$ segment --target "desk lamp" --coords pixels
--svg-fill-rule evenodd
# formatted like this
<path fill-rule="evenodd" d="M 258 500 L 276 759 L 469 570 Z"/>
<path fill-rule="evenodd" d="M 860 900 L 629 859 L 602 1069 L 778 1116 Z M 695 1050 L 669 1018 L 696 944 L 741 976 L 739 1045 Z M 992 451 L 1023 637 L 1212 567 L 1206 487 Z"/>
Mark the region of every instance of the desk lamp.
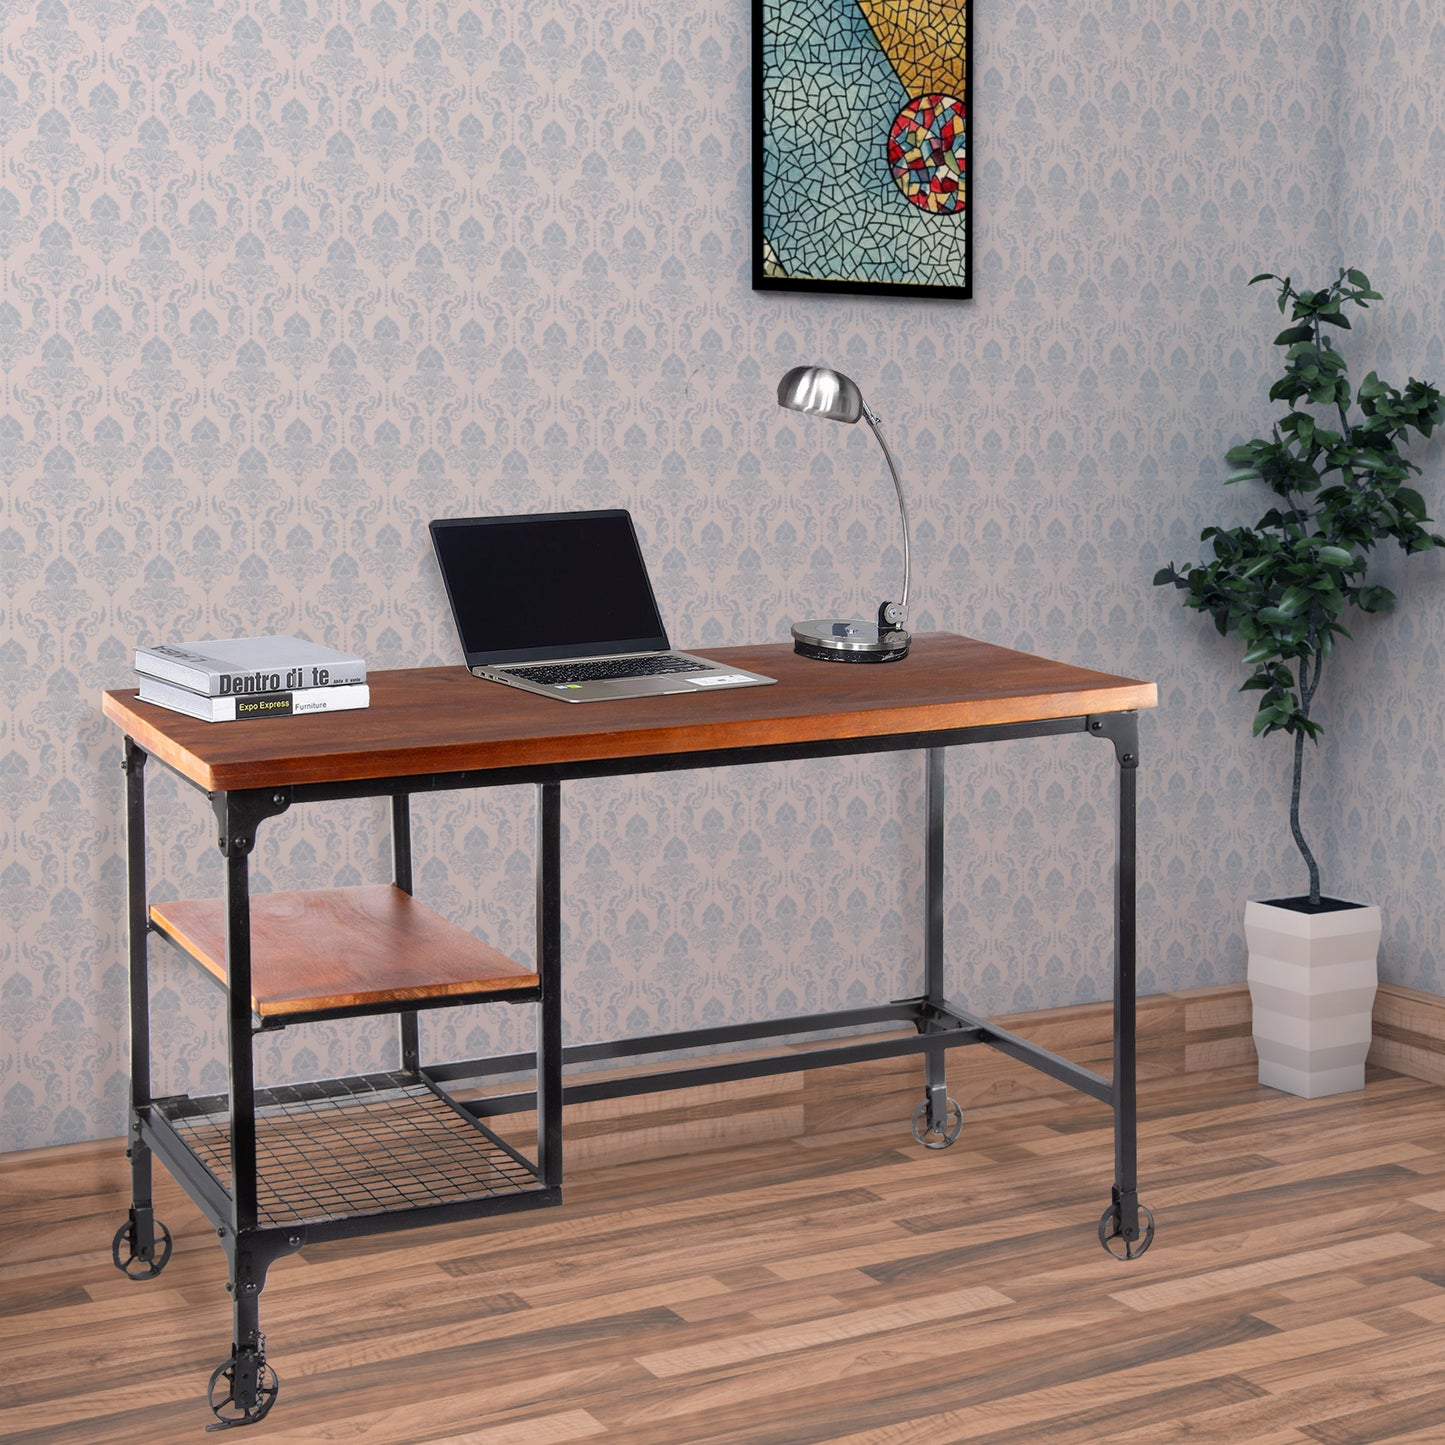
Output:
<path fill-rule="evenodd" d="M 796 652 L 809 658 L 842 662 L 884 662 L 902 659 L 908 652 L 912 636 L 901 626 L 906 621 L 910 574 L 910 550 L 908 512 L 896 465 L 880 429 L 878 418 L 864 401 L 856 383 L 845 375 L 825 367 L 802 366 L 789 369 L 778 385 L 778 403 L 785 408 L 852 424 L 866 418 L 885 456 L 897 494 L 902 523 L 904 568 L 901 601 L 884 601 L 879 605 L 876 623 L 857 620 L 826 619 L 797 623 L 791 628 Z"/>

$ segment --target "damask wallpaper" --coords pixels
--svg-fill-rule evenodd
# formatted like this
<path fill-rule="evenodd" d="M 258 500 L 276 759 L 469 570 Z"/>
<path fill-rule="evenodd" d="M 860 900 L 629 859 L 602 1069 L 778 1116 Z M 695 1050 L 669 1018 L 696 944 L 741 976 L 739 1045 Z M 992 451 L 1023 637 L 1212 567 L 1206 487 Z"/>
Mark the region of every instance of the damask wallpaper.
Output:
<path fill-rule="evenodd" d="M 1395 615 L 1353 627 L 1356 640 L 1330 700 L 1330 730 L 1320 760 L 1327 782 L 1328 865 L 1347 895 L 1380 903 L 1384 917 L 1381 977 L 1434 993 L 1445 993 L 1445 890 L 1442 886 L 1445 801 L 1445 557 L 1394 558 L 1386 573 L 1401 599 Z M 1445 375 L 1445 96 L 1445 23 L 1432 7 L 1395 1 L 1382 7 L 1350 6 L 1342 27 L 1348 107 L 1337 129 L 1340 244 L 1387 294 L 1379 320 L 1362 337 L 1360 375 L 1372 364 L 1387 378 L 1419 376 L 1439 384 Z M 1445 448 L 1438 437 L 1423 455 L 1425 491 L 1437 529 L 1445 532 Z"/>
<path fill-rule="evenodd" d="M 1141 986 L 1145 991 L 1243 978 L 1242 900 L 1298 888 L 1283 812 L 1286 748 L 1251 742 L 1234 653 L 1149 582 L 1162 561 L 1194 555 L 1203 524 L 1253 504 L 1220 487 L 1225 448 L 1263 425 L 1274 314 L 1250 274 L 1361 265 L 1388 297 L 1356 339 L 1382 369 L 1445 377 L 1445 24 L 1418 0 L 1287 0 L 1266 8 L 1200 0 L 974 1 L 974 295 L 969 304 L 758 294 L 749 289 L 749 0 L 547 0 L 510 7 L 424 0 L 0 0 L 0 1149 L 120 1133 L 127 1076 L 120 747 L 98 707 L 102 688 L 127 685 L 136 641 L 285 630 L 364 651 L 374 669 L 458 658 L 424 528 L 431 516 L 600 504 L 633 508 L 676 640 L 702 647 L 780 639 L 793 619 L 864 607 L 893 588 L 901 560 L 887 481 L 871 436 L 778 411 L 772 388 L 788 365 L 819 360 L 852 373 L 889 430 L 915 512 L 914 621 L 1157 681 L 1162 705 L 1142 723 Z M 896 757 L 585 784 L 566 794 L 568 1031 L 573 1038 L 882 999 L 912 987 L 921 955 L 919 760 Z M 987 1013 L 1099 998 L 1108 992 L 1111 772 L 1107 750 L 1083 738 L 976 748 L 949 762 L 951 992 Z M 1441 991 L 1440 817 L 1445 572 L 1429 557 L 1400 568 L 1401 614 L 1363 626 L 1337 675 L 1305 808 L 1323 837 L 1327 888 L 1385 906 L 1384 977 Z M 532 799 L 511 792 L 429 798 L 417 808 L 417 892 L 504 949 L 530 956 Z M 261 888 L 387 877 L 385 816 L 357 804 L 290 815 L 264 833 L 252 867 Z M 161 1088 L 224 1088 L 218 991 L 157 948 L 154 982 Z M 166 897 L 214 890 L 220 874 L 208 810 L 153 768 L 152 874 Z M 262 1046 L 262 1074 L 304 1078 L 375 1067 L 395 1058 L 391 1025 L 352 1022 L 290 1030 Z M 462 1010 L 426 1020 L 434 1054 L 467 1056 L 526 1039 L 526 1011 Z M 1423 487 L 1445 516 L 1438 448 Z"/>

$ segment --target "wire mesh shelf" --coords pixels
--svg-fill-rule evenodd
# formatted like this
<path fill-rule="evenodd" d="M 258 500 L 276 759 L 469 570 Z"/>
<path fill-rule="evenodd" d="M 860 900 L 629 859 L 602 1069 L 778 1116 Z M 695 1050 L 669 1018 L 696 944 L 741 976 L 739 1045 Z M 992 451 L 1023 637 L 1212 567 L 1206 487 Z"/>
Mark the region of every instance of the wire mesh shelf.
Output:
<path fill-rule="evenodd" d="M 260 1090 L 255 1096 L 258 1223 L 265 1228 L 319 1222 L 542 1192 L 535 1169 L 493 1133 L 410 1072 L 400 1071 Z M 179 1136 L 223 1190 L 231 1192 L 230 1122 L 227 1097 L 158 1099 L 157 1105 Z"/>

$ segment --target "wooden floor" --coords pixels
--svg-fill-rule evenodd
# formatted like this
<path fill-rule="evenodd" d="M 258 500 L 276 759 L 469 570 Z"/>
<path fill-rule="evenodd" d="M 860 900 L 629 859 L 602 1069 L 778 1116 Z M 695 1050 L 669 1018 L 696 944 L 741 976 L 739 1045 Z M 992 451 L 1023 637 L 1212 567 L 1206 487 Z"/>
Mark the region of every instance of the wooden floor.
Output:
<path fill-rule="evenodd" d="M 1364 1093 L 1310 1102 L 1259 1088 L 1245 1066 L 1143 1082 L 1140 1193 L 1159 1221 L 1152 1250 L 1128 1264 L 1105 1255 L 1094 1235 L 1113 1169 L 1109 1112 L 1081 1096 L 1016 1099 L 971 1112 L 954 1147 L 933 1153 L 913 1144 L 906 1117 L 721 1149 L 673 1160 L 578 1167 L 560 1210 L 314 1248 L 274 1266 L 261 1304 L 270 1357 L 282 1381 L 276 1406 L 246 1440 L 556 1445 L 590 1439 L 636 1445 L 950 1442 L 1269 1445 L 1445 1442 L 1445 1091 L 1376 1069 Z M 176 1254 L 158 1280 L 134 1284 L 112 1268 L 109 1241 L 125 1210 L 125 1170 L 117 1146 L 83 1145 L 0 1158 L 0 1440 L 51 1444 L 192 1441 L 210 1420 L 204 1384 L 230 1346 L 223 1250 L 159 1168 L 158 1210 L 176 1235 Z M 954 1063 L 953 1093 L 967 1096 L 967 1064 Z"/>

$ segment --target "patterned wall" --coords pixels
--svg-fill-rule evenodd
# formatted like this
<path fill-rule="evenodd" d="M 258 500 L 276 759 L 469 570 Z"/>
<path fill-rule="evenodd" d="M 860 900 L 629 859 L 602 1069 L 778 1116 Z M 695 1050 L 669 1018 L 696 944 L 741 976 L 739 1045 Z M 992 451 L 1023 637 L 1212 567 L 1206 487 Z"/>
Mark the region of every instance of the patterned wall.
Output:
<path fill-rule="evenodd" d="M 915 621 L 1159 681 L 1162 707 L 1143 721 L 1141 985 L 1149 990 L 1242 978 L 1241 900 L 1295 886 L 1282 813 L 1283 752 L 1251 744 L 1234 654 L 1148 581 L 1161 561 L 1193 555 L 1199 526 L 1249 502 L 1219 489 L 1223 449 L 1261 425 L 1272 311 L 1244 282 L 1258 269 L 1319 269 L 1349 251 L 1401 294 L 1369 344 L 1399 367 L 1440 375 L 1442 30 L 1419 5 L 1122 0 L 975 5 L 975 303 L 941 304 L 754 295 L 749 288 L 749 17 L 746 0 L 550 0 L 509 8 L 411 0 L 0 0 L 0 1030 L 0 1149 L 120 1132 L 126 1075 L 120 741 L 98 711 L 102 688 L 128 685 L 135 641 L 278 630 L 363 649 L 374 667 L 455 660 L 456 648 L 424 534 L 431 515 L 607 504 L 633 507 L 677 639 L 700 646 L 773 640 L 797 617 L 854 609 L 891 590 L 901 563 L 885 475 L 869 435 L 780 413 L 771 388 L 787 365 L 822 359 L 857 377 L 901 458 L 915 516 Z M 916 758 L 588 783 L 566 796 L 568 1032 L 576 1037 L 885 998 L 910 986 L 921 952 Z M 1108 991 L 1109 753 L 1084 738 L 976 749 L 950 762 L 948 920 L 954 992 L 985 1012 L 1095 999 Z M 1402 859 L 1429 886 L 1439 797 L 1441 572 L 1412 563 L 1405 615 L 1371 630 L 1335 700 L 1339 726 L 1309 791 L 1343 890 L 1376 886 L 1388 906 L 1386 975 L 1435 987 L 1441 905 L 1395 886 Z M 530 796 L 432 797 L 417 809 L 418 893 L 504 948 L 530 956 Z M 289 816 L 265 832 L 253 866 L 260 887 L 297 887 L 386 877 L 384 816 L 362 804 Z M 154 984 L 162 1087 L 222 1088 L 218 991 L 157 948 Z M 215 890 L 220 870 L 205 806 L 152 767 L 152 873 L 162 895 Z M 262 1046 L 262 1073 L 305 1078 L 390 1062 L 391 1027 L 351 1023 L 293 1029 Z M 470 1055 L 526 1038 L 526 1011 L 463 1010 L 427 1020 L 437 1053 Z"/>
<path fill-rule="evenodd" d="M 1353 627 L 1357 643 L 1341 675 L 1327 683 L 1329 738 L 1319 763 L 1329 786 L 1329 812 L 1321 817 L 1326 862 L 1342 893 L 1381 904 L 1383 920 L 1382 975 L 1431 993 L 1445 992 L 1445 908 L 1441 824 L 1445 809 L 1445 555 L 1392 559 L 1383 574 L 1401 599 L 1395 615 Z M 1357 376 L 1373 366 L 1397 385 L 1412 374 L 1445 387 L 1445 304 L 1445 21 L 1427 5 L 1391 2 L 1352 6 L 1345 27 L 1348 104 L 1337 126 L 1341 156 L 1341 228 L 1345 247 L 1385 295 L 1387 311 L 1360 329 Z M 1445 448 L 1438 437 L 1415 458 L 1426 466 L 1424 490 L 1438 531 L 1445 532 Z"/>

